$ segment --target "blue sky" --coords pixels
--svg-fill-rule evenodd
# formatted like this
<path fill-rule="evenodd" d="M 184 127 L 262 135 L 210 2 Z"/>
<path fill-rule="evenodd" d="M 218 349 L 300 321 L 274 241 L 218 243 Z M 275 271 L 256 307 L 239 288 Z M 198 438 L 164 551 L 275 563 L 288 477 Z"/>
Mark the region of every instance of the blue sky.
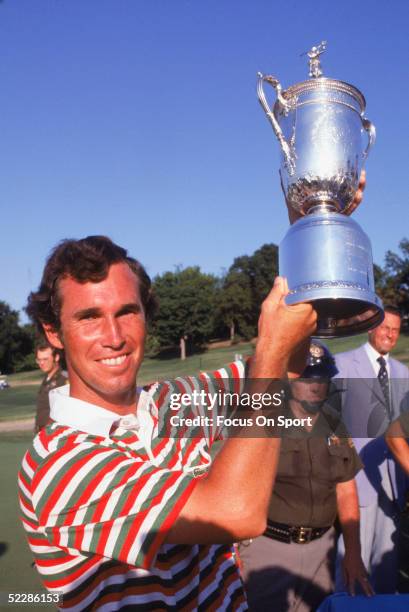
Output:
<path fill-rule="evenodd" d="M 256 71 L 274 73 L 286 87 L 307 77 L 306 60 L 299 55 L 323 39 L 329 42 L 323 61 L 325 75 L 345 80 L 359 87 L 367 99 L 367 117 L 376 124 L 378 137 L 367 163 L 368 182 L 364 203 L 354 216 L 372 239 L 374 260 L 382 265 L 386 250 L 397 250 L 400 239 L 408 237 L 409 109 L 409 4 L 403 0 L 384 2 L 359 2 L 236 0 L 4 0 L 0 5 L 0 185 L 1 228 L 0 253 L 1 277 L 0 298 L 21 310 L 29 291 L 38 285 L 46 255 L 60 239 L 102 233 L 110 236 L 143 262 L 152 276 L 180 265 L 199 265 L 204 271 L 218 274 L 240 254 L 249 254 L 266 242 L 280 243 L 288 224 L 278 178 L 279 146 L 255 96 Z"/>

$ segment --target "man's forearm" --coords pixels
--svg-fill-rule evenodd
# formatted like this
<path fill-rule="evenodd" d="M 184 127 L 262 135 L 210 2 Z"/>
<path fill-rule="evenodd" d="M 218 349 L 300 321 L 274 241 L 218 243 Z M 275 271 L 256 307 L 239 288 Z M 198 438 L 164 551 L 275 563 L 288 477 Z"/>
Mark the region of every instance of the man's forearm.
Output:
<path fill-rule="evenodd" d="M 336 488 L 337 500 L 338 516 L 344 539 L 345 547 L 346 551 L 355 552 L 360 554 L 361 549 L 360 540 L 359 519 L 360 521 L 358 498 L 355 480 L 353 479 L 343 483 L 338 483 Z"/>
<path fill-rule="evenodd" d="M 397 437 L 386 437 L 387 444 L 395 458 L 405 472 L 409 475 L 409 446 L 405 438 Z"/>

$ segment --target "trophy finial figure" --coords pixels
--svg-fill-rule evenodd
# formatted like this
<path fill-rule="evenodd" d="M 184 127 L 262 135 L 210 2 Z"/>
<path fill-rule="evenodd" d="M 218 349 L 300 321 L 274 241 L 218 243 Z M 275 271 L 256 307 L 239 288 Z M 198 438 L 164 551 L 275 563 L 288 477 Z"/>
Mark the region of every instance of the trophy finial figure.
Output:
<path fill-rule="evenodd" d="M 327 43 L 326 41 L 322 41 L 318 46 L 313 46 L 310 51 L 306 52 L 309 58 L 309 76 L 313 78 L 319 78 L 323 73 L 321 68 L 320 55 L 325 51 Z"/>

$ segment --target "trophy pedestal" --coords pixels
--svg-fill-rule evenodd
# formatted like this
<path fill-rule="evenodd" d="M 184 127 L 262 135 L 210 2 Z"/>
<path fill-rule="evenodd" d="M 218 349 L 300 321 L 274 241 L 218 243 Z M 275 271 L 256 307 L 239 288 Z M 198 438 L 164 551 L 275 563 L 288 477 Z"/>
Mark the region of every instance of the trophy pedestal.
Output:
<path fill-rule="evenodd" d="M 349 217 L 317 208 L 291 226 L 279 247 L 279 274 L 287 277 L 290 293 L 285 300 L 288 305 L 305 302 L 311 302 L 318 313 L 317 337 L 330 338 L 355 335 L 377 326 L 383 319 L 382 301 L 375 294 L 373 275 L 373 262 L 370 241 L 358 224 Z"/>

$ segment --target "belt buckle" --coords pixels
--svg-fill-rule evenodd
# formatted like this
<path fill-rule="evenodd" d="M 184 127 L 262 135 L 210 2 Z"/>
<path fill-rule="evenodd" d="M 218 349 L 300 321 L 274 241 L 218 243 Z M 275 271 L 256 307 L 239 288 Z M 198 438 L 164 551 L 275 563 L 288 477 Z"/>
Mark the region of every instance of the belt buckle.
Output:
<path fill-rule="evenodd" d="M 313 529 L 310 527 L 301 527 L 303 526 L 296 528 L 294 531 L 293 537 L 293 541 L 298 544 L 305 544 L 310 542 L 311 541 Z"/>

